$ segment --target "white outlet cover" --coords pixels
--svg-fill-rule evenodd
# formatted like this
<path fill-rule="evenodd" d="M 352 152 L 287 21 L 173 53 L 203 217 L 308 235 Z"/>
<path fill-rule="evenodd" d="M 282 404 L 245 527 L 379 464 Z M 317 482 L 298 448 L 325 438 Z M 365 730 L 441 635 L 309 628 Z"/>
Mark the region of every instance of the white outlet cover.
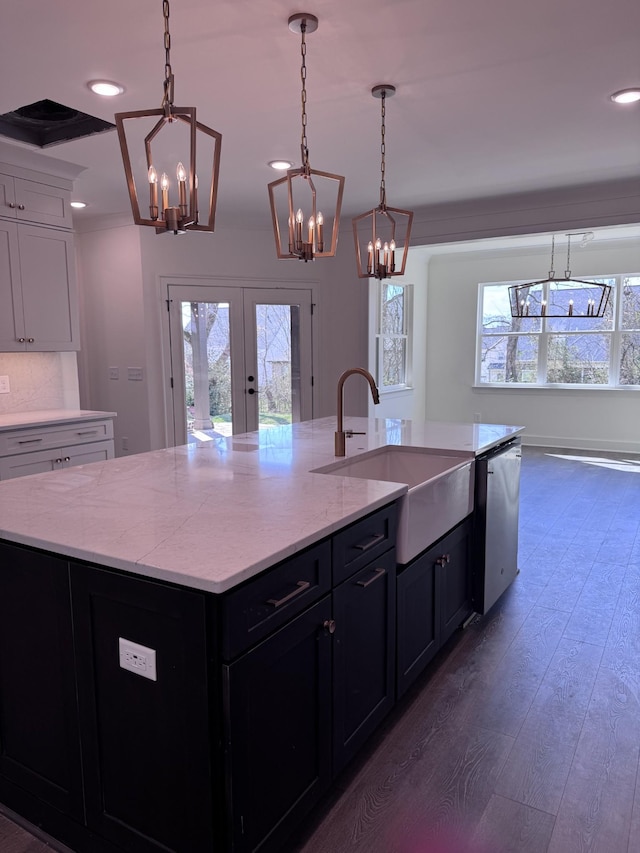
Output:
<path fill-rule="evenodd" d="M 143 646 L 127 639 L 119 637 L 119 659 L 120 667 L 150 680 L 157 681 L 156 658 L 156 650 Z"/>
<path fill-rule="evenodd" d="M 139 367 L 128 367 L 127 370 L 128 376 L 128 380 L 133 381 L 142 381 L 143 377 L 143 369 Z"/>
<path fill-rule="evenodd" d="M 10 393 L 10 384 L 8 375 L 3 375 L 5 376 L 0 376 L 0 393 Z"/>

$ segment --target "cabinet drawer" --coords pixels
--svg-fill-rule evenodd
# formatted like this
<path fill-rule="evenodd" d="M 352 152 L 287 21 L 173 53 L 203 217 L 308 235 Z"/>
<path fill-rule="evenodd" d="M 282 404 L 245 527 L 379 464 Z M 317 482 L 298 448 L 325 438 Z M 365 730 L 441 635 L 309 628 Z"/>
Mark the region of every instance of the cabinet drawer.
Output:
<path fill-rule="evenodd" d="M 394 503 L 371 514 L 336 534 L 333 539 L 333 582 L 336 586 L 390 548 L 395 546 L 396 537 L 397 509 Z"/>
<path fill-rule="evenodd" d="M 223 627 L 222 646 L 223 658 L 230 660 L 265 637 L 330 590 L 331 584 L 331 548 L 328 540 L 314 546 L 250 581 L 244 586 L 230 593 L 222 600 L 222 621 Z"/>
<path fill-rule="evenodd" d="M 76 421 L 48 427 L 33 427 L 11 430 L 0 434 L 0 456 L 36 451 L 54 447 L 71 446 L 92 442 L 113 439 L 113 422 L 108 419 L 99 421 Z"/>

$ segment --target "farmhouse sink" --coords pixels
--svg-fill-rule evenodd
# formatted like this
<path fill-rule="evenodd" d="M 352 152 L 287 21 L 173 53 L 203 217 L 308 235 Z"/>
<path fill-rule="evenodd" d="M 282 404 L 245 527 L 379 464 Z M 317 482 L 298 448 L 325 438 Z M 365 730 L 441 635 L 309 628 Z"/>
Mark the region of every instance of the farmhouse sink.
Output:
<path fill-rule="evenodd" d="M 406 564 L 464 519 L 474 508 L 474 459 L 436 452 L 427 449 L 398 446 L 388 446 L 321 467 L 311 472 L 341 476 L 406 484 L 409 491 L 398 500 L 397 563 Z"/>

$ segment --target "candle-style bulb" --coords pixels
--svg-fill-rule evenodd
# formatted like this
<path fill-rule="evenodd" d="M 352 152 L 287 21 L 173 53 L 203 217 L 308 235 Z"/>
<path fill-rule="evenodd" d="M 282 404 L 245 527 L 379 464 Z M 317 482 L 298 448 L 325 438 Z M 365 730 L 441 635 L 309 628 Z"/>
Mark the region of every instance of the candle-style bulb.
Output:
<path fill-rule="evenodd" d="M 185 182 L 187 177 L 186 171 L 184 165 L 180 161 L 177 166 L 176 175 L 177 173 L 177 180 L 181 182 Z"/>
<path fill-rule="evenodd" d="M 317 224 L 318 226 L 322 226 L 324 224 L 324 220 L 322 212 L 318 212 L 317 215 Z"/>
<path fill-rule="evenodd" d="M 156 169 L 151 165 L 148 170 L 148 178 L 150 190 L 150 197 L 149 201 L 150 217 L 153 221 L 158 219 L 158 207 L 157 184 L 158 178 Z"/>
<path fill-rule="evenodd" d="M 297 213 L 296 214 L 296 223 L 301 224 L 302 224 L 303 220 L 303 214 L 301 209 L 298 209 Z"/>
<path fill-rule="evenodd" d="M 179 161 L 176 172 L 178 183 L 178 198 L 180 213 L 180 217 L 186 217 L 188 210 L 186 188 L 186 182 L 187 174 L 183 164 Z"/>
<path fill-rule="evenodd" d="M 161 186 L 162 190 L 168 190 L 169 186 L 169 181 L 167 173 L 163 173 L 161 177 Z"/>

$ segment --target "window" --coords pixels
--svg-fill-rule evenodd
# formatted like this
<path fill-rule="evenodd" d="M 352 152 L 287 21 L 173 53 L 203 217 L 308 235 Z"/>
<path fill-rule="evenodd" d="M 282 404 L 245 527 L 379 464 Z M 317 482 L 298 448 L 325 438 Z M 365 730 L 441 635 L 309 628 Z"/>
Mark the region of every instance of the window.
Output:
<path fill-rule="evenodd" d="M 612 285 L 613 291 L 604 317 L 591 319 L 572 317 L 532 317 L 512 318 L 510 309 L 508 286 L 517 282 L 480 284 L 476 382 L 481 385 L 554 385 L 599 387 L 640 386 L 640 274 L 623 274 L 601 277 L 586 277 L 586 280 Z"/>
<path fill-rule="evenodd" d="M 378 295 L 376 333 L 376 382 L 381 392 L 405 389 L 411 385 L 411 363 L 412 285 L 391 284 L 381 280 L 378 284 Z"/>

